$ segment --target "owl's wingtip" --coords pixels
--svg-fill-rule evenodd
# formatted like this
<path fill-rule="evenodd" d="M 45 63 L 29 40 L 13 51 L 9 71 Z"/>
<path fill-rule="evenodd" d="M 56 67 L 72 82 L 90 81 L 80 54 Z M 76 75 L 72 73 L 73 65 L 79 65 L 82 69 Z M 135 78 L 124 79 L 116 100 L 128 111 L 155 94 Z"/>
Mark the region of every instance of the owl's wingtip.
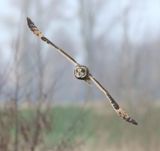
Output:
<path fill-rule="evenodd" d="M 130 123 L 134 125 L 138 125 L 138 122 L 129 116 L 128 115 L 126 116 L 122 116 L 123 119 Z"/>
<path fill-rule="evenodd" d="M 137 124 L 139 123 L 134 120 L 132 120 L 132 123 L 135 125 L 139 125 Z"/>
<path fill-rule="evenodd" d="M 31 19 L 28 17 L 26 17 L 27 22 L 29 22 Z"/>
<path fill-rule="evenodd" d="M 137 122 L 133 119 L 129 117 L 128 119 L 124 119 L 130 123 L 132 123 L 134 125 L 138 125 L 138 122 Z"/>
<path fill-rule="evenodd" d="M 28 17 L 26 17 L 27 23 L 29 26 L 32 22 L 31 19 Z"/>
<path fill-rule="evenodd" d="M 138 122 L 135 121 L 133 118 L 130 117 L 127 112 L 124 111 L 122 108 L 118 108 L 118 109 L 116 109 L 114 108 L 115 111 L 115 110 L 119 117 L 120 117 L 126 121 L 134 125 L 138 125 Z M 114 107 L 114 106 L 113 106 Z"/>

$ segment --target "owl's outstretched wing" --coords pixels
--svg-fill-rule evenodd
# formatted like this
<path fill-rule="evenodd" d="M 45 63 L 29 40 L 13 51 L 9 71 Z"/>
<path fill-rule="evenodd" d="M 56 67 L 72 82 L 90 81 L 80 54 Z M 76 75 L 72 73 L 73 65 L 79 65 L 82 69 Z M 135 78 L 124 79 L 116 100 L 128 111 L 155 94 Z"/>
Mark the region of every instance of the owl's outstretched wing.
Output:
<path fill-rule="evenodd" d="M 76 65 L 78 65 L 77 61 L 74 59 L 62 49 L 57 46 L 49 40 L 49 39 L 45 37 L 41 31 L 37 28 L 30 18 L 27 17 L 27 20 L 28 26 L 33 33 L 43 41 L 50 45 L 58 50 L 58 52 L 59 52 L 73 64 Z"/>
<path fill-rule="evenodd" d="M 89 77 L 92 82 L 103 92 L 108 99 L 111 105 L 118 115 L 119 116 L 128 122 L 134 124 L 134 125 L 138 125 L 138 123 L 127 114 L 118 104 L 112 97 L 109 93 L 96 79 L 90 74 Z"/>

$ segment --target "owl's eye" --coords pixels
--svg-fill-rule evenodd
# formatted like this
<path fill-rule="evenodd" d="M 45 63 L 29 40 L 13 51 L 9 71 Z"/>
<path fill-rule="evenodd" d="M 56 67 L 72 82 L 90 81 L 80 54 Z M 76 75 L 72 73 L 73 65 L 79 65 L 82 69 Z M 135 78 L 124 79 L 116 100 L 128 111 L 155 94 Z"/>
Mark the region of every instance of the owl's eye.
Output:
<path fill-rule="evenodd" d="M 85 73 L 87 71 L 85 69 L 81 69 L 81 72 Z"/>

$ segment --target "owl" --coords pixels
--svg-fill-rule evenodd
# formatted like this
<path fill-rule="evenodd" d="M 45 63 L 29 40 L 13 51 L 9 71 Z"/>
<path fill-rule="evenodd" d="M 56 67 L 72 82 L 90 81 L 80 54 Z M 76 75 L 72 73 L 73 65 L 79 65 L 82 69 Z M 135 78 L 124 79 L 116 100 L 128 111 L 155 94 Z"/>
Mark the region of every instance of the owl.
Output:
<path fill-rule="evenodd" d="M 27 17 L 27 22 L 28 26 L 33 33 L 39 38 L 43 41 L 45 42 L 52 47 L 53 47 L 70 62 L 74 65 L 74 75 L 77 79 L 85 81 L 90 83 L 92 81 L 96 86 L 105 96 L 110 103 L 113 108 L 119 117 L 120 117 L 126 121 L 135 125 L 139 125 L 138 124 L 134 119 L 129 116 L 127 112 L 125 112 L 113 98 L 108 91 L 108 90 L 103 87 L 99 81 L 94 78 L 94 77 L 89 71 L 88 67 L 84 66 L 85 65 L 80 65 L 77 61 L 62 49 L 49 40 L 48 38 L 44 36 L 42 32 L 37 28 L 30 18 Z"/>

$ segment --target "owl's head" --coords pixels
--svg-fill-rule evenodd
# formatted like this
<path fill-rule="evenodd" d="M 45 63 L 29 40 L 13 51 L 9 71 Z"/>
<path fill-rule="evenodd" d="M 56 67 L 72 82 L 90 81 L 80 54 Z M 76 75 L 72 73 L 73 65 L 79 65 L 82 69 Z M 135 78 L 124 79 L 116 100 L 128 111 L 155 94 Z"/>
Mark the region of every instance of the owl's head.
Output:
<path fill-rule="evenodd" d="M 74 70 L 74 74 L 76 78 L 82 80 L 86 80 L 88 77 L 89 71 L 87 67 L 82 65 L 77 65 Z"/>

